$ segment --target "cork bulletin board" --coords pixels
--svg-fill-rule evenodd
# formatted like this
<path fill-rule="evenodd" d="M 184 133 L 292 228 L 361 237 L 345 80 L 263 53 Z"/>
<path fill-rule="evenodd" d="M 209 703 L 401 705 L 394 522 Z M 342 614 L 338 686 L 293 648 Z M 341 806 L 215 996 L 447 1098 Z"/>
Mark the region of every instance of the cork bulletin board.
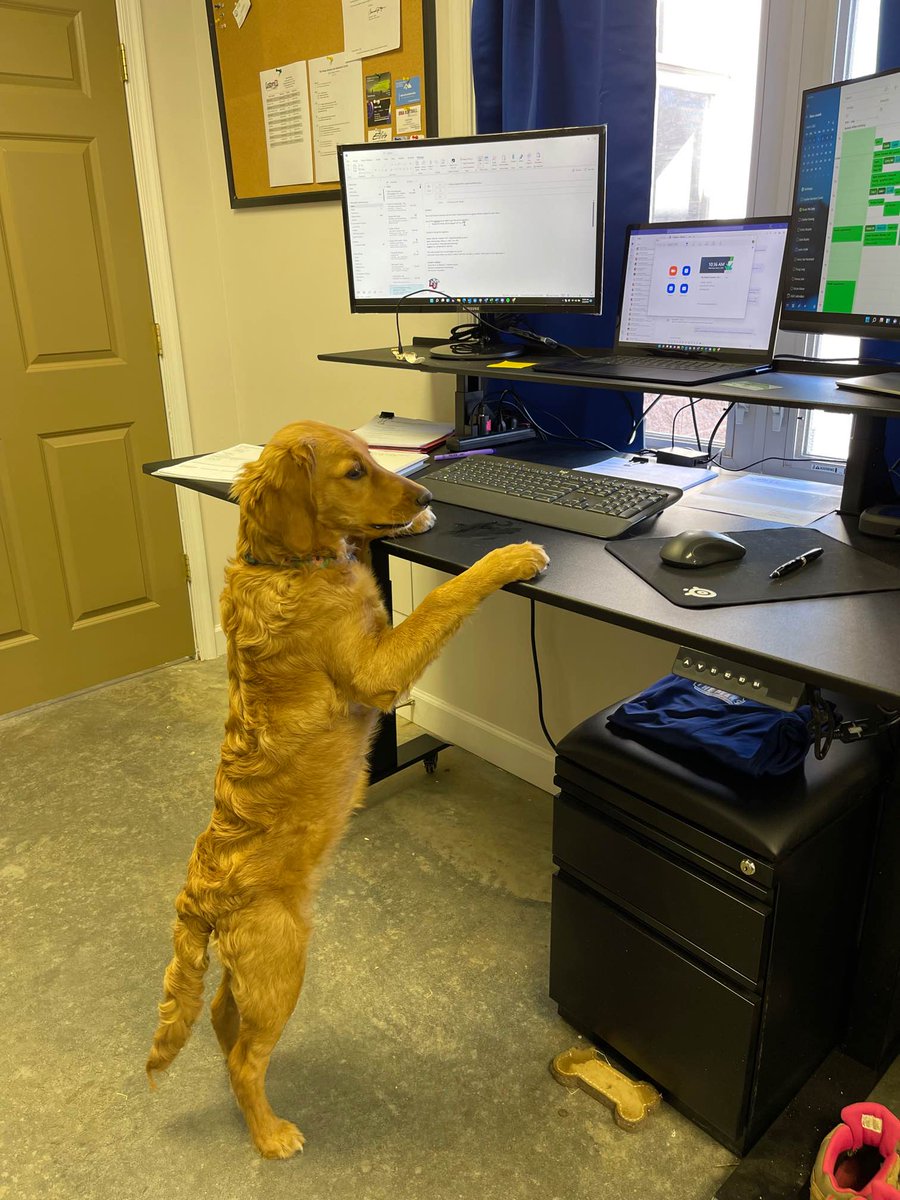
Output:
<path fill-rule="evenodd" d="M 248 7 L 245 0 L 206 0 L 207 12 L 231 204 L 233 208 L 337 199 L 341 193 L 337 179 L 319 181 L 313 152 L 313 182 L 270 185 L 271 166 L 260 74 L 283 66 L 339 54 L 345 49 L 342 0 L 253 0 Z M 434 0 L 400 0 L 400 44 L 397 49 L 365 56 L 360 60 L 363 83 L 360 97 L 362 137 L 354 141 L 435 136 L 437 124 Z M 402 103 L 404 87 L 420 107 Z M 314 141 L 315 128 L 310 120 L 309 137 Z M 308 90 L 306 104 L 312 105 Z"/>

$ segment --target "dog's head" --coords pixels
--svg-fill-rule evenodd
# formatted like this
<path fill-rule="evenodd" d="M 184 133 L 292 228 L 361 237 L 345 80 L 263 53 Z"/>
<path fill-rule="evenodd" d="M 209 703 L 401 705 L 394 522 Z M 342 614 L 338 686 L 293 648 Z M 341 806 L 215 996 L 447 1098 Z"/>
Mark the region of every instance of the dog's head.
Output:
<path fill-rule="evenodd" d="M 407 527 L 431 501 L 431 495 L 424 486 L 377 466 L 364 441 L 352 433 L 310 420 L 287 425 L 270 440 L 257 461 L 247 465 L 231 490 L 240 503 L 242 552 L 250 551 L 261 560 L 306 555 L 334 549 L 340 541 L 367 541 Z"/>

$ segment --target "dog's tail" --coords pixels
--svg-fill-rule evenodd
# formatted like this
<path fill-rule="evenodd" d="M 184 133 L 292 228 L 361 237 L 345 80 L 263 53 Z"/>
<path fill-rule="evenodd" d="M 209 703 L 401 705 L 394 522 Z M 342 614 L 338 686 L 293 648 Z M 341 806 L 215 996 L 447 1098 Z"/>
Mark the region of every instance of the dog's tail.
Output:
<path fill-rule="evenodd" d="M 151 1087 L 155 1088 L 154 1072 L 164 1070 L 169 1066 L 188 1039 L 193 1025 L 202 1007 L 203 978 L 209 962 L 207 948 L 213 927 L 199 915 L 180 911 L 174 926 L 174 956 L 166 970 L 164 978 L 164 999 L 159 1005 L 160 1023 L 156 1031 L 146 1068 Z"/>

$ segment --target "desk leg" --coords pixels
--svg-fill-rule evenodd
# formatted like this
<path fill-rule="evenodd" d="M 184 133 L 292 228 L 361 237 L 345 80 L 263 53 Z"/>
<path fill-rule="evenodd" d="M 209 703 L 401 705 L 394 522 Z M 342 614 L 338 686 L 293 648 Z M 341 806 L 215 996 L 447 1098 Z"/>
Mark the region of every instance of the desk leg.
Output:
<path fill-rule="evenodd" d="M 841 513 L 857 516 L 869 505 L 886 499 L 893 494 L 885 458 L 886 418 L 871 414 L 862 413 L 854 415 L 840 508 Z"/>
<path fill-rule="evenodd" d="M 438 752 L 449 745 L 429 735 L 422 735 L 398 746 L 396 715 L 392 712 L 382 716 L 378 731 L 370 753 L 370 782 L 374 783 L 391 776 L 408 766 L 418 762 L 424 762 L 425 768 L 430 774 L 436 767 Z M 372 566 L 389 618 L 392 613 L 392 596 L 389 566 L 389 552 L 376 542 L 371 545 Z"/>

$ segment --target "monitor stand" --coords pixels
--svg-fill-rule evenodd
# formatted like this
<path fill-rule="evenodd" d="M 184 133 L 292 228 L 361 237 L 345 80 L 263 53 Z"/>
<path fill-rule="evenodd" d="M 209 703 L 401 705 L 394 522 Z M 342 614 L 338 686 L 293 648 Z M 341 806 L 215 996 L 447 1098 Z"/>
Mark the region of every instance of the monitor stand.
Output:
<path fill-rule="evenodd" d="M 484 323 L 473 324 L 467 330 L 466 336 L 430 348 L 429 352 L 432 357 L 460 362 L 485 363 L 520 356 L 525 352 L 525 346 L 504 342 L 497 339 L 492 328 Z"/>

